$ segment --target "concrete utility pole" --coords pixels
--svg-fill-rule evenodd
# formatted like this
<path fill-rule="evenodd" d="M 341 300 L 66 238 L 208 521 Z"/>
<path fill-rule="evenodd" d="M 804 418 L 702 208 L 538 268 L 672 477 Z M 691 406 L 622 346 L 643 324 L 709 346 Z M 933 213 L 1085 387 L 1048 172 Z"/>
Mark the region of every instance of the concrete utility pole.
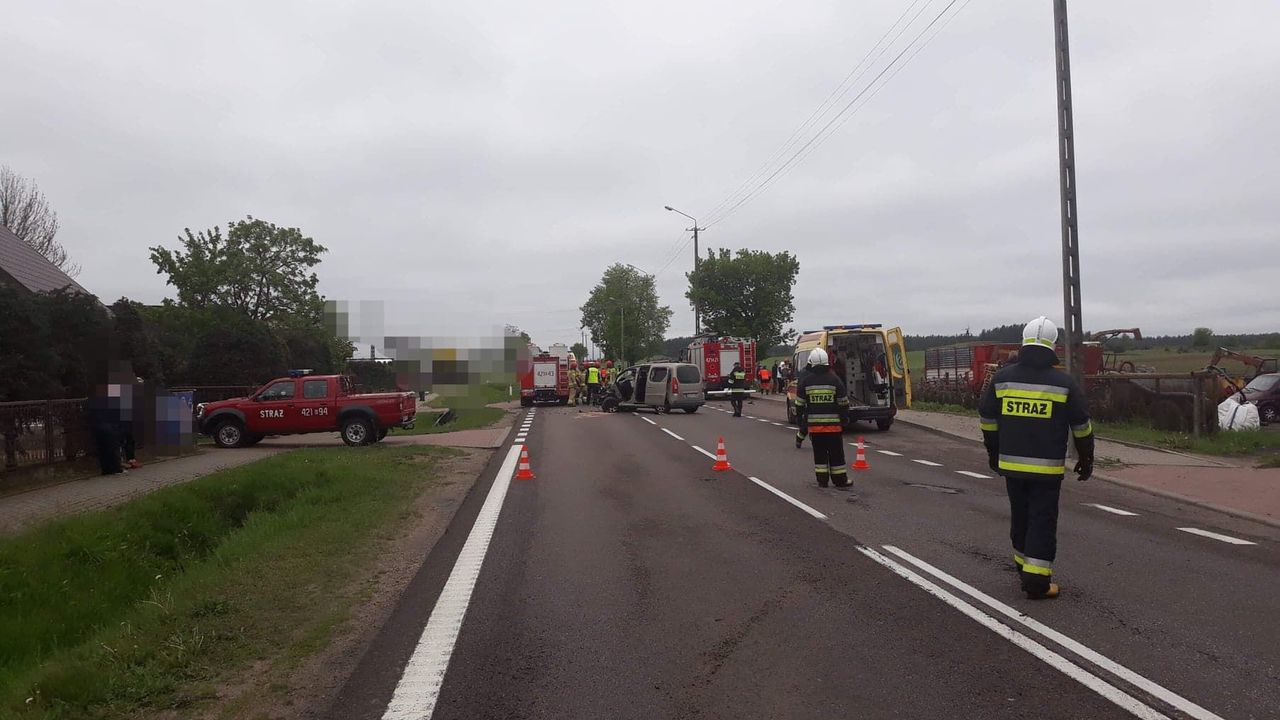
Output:
<path fill-rule="evenodd" d="M 1072 99 L 1070 72 L 1068 26 L 1066 0 L 1054 0 L 1055 42 L 1060 163 L 1064 314 L 1064 322 L 1067 371 L 1080 382 L 1083 375 L 1081 344 L 1083 339 L 1077 204 Z"/>
<path fill-rule="evenodd" d="M 666 210 L 675 212 L 689 219 L 693 222 L 693 227 L 686 230 L 693 232 L 694 262 L 694 267 L 695 273 L 698 268 L 700 259 L 699 252 L 699 231 L 707 229 L 705 228 L 700 228 L 696 219 L 692 216 L 678 210 L 670 206 L 664 206 Z M 700 314 L 695 304 L 694 310 L 695 314 L 695 325 L 694 330 L 696 336 L 700 333 Z"/>

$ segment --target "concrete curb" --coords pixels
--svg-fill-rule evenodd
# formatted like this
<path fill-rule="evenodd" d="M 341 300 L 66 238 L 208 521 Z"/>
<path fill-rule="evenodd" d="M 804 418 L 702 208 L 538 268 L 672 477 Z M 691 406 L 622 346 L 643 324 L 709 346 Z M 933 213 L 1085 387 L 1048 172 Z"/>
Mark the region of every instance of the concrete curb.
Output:
<path fill-rule="evenodd" d="M 1280 529 L 1280 519 L 1272 518 L 1203 501 L 1172 492 L 1113 477 L 1096 471 L 1092 477 L 1118 486 L 1221 513 L 1226 515 Z M 898 417 L 897 421 L 935 434 L 981 444 L 982 442 L 969 437 Z"/>

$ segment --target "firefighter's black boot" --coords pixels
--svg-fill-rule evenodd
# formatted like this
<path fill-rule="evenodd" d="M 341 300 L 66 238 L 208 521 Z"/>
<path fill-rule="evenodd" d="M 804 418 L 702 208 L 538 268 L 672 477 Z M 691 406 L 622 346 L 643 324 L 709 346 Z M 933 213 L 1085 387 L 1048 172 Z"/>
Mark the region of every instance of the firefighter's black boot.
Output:
<path fill-rule="evenodd" d="M 1051 581 L 1051 576 L 1026 572 L 1024 568 L 1020 573 L 1022 584 L 1022 589 L 1030 600 L 1051 599 L 1058 597 L 1060 593 L 1059 585 Z"/>

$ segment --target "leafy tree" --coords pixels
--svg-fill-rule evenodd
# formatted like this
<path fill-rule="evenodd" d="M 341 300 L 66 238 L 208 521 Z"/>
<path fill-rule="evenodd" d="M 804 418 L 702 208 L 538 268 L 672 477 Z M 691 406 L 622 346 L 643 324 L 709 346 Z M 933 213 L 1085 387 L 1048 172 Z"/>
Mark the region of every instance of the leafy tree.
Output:
<path fill-rule="evenodd" d="M 576 358 L 581 359 L 585 358 L 587 353 L 587 348 L 582 342 L 576 342 L 571 345 L 570 350 Z"/>
<path fill-rule="evenodd" d="M 653 277 L 641 273 L 618 262 L 608 268 L 582 307 L 581 325 L 589 330 L 593 343 L 603 348 L 604 356 L 611 359 L 632 360 L 659 352 L 662 348 L 664 334 L 670 322 L 671 312 L 670 307 L 660 306 Z"/>
<path fill-rule="evenodd" d="M 0 225 L 3 225 L 65 273 L 75 276 L 81 269 L 71 261 L 65 249 L 55 238 L 60 226 L 56 213 L 51 207 L 36 183 L 19 175 L 6 166 L 0 166 Z"/>
<path fill-rule="evenodd" d="M 54 354 L 54 364 L 49 372 L 60 386 L 60 397 L 83 397 L 88 395 L 94 383 L 105 381 L 110 363 L 119 358 L 119 348 L 114 336 L 112 324 L 105 309 L 94 296 L 67 289 L 37 295 L 35 304 L 38 312 L 46 318 L 49 336 L 46 342 Z"/>
<path fill-rule="evenodd" d="M 1214 333 L 1212 329 L 1205 327 L 1198 327 L 1193 331 L 1192 340 L 1192 347 L 1201 348 L 1212 347 L 1214 340 Z"/>
<path fill-rule="evenodd" d="M 793 319 L 795 309 L 792 291 L 799 268 L 799 261 L 788 252 L 773 253 L 740 249 L 733 257 L 728 249 L 710 250 L 695 271 L 686 274 L 691 284 L 686 296 L 700 313 L 706 329 L 717 334 L 750 337 L 756 339 L 760 346 L 771 347 L 791 338 L 795 330 L 782 328 Z"/>
<path fill-rule="evenodd" d="M 225 238 L 219 226 L 195 234 L 188 228 L 180 239 L 182 250 L 174 251 L 159 246 L 150 248 L 152 261 L 157 267 L 157 274 L 167 274 L 169 284 L 177 288 L 179 303 L 190 308 L 225 307 L 234 309 L 254 320 L 290 318 L 320 324 L 324 303 L 317 291 L 318 279 L 313 269 L 327 250 L 296 228 L 285 228 L 250 216 L 247 220 L 230 222 Z"/>
<path fill-rule="evenodd" d="M 55 366 L 55 358 L 49 342 L 49 330 L 46 316 L 37 305 L 34 297 L 5 283 L 0 283 L 0 306 L 6 309 L 0 315 L 0 402 L 60 397 L 62 390 L 51 371 Z"/>
<path fill-rule="evenodd" d="M 661 354 L 668 357 L 678 358 L 694 338 L 690 337 L 677 337 L 665 339 L 662 347 Z"/>
<path fill-rule="evenodd" d="M 114 334 L 119 346 L 121 357 L 131 361 L 133 370 L 138 376 L 158 384 L 164 384 L 166 380 L 158 348 L 155 328 L 146 321 L 140 311 L 143 306 L 123 297 L 111 306 Z"/>
<path fill-rule="evenodd" d="M 187 376 L 195 385 L 251 385 L 261 383 L 284 374 L 286 370 L 286 346 L 265 322 L 232 312 L 221 312 L 217 324 L 200 334 L 194 343 L 187 364 Z"/>

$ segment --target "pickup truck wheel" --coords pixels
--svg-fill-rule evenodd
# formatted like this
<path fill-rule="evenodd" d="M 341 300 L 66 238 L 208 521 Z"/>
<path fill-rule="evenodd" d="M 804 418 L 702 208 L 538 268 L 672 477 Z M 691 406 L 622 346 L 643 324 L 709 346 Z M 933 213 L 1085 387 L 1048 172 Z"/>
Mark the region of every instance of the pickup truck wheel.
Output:
<path fill-rule="evenodd" d="M 367 419 L 356 417 L 344 421 L 341 428 L 341 434 L 345 444 L 349 446 L 358 446 L 368 444 L 375 435 L 373 428 Z"/>
<path fill-rule="evenodd" d="M 214 433 L 215 444 L 221 448 L 233 448 L 241 446 L 245 439 L 243 425 L 237 420 L 226 420 L 219 424 Z"/>
<path fill-rule="evenodd" d="M 377 440 L 380 441 L 384 439 L 387 435 L 390 429 L 384 428 L 380 428 L 377 434 Z"/>

